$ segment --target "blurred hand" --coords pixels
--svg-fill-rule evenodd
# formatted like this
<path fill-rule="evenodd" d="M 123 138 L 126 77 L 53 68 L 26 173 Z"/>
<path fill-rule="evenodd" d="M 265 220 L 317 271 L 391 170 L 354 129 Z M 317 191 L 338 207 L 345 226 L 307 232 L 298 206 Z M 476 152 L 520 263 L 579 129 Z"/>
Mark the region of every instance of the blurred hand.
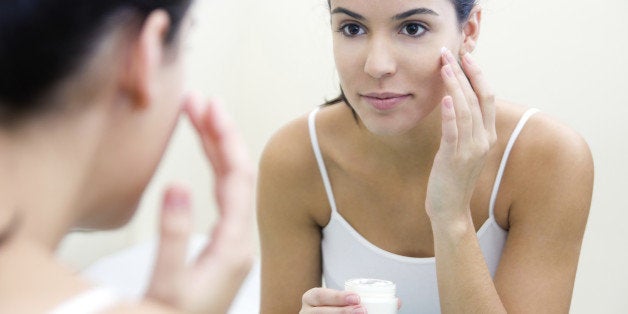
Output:
<path fill-rule="evenodd" d="M 191 96 L 185 100 L 184 109 L 201 139 L 205 153 L 212 166 L 215 178 L 215 195 L 219 212 L 219 217 L 211 233 L 210 240 L 196 259 L 190 263 L 185 262 L 192 223 L 190 194 L 187 188 L 179 186 L 170 186 L 165 192 L 161 217 L 160 238 L 156 262 L 146 297 L 185 312 L 194 313 L 226 313 L 253 263 L 253 198 L 255 179 L 255 171 L 249 159 L 243 142 L 233 122 L 216 102 L 209 102 L 202 106 L 197 97 Z"/>

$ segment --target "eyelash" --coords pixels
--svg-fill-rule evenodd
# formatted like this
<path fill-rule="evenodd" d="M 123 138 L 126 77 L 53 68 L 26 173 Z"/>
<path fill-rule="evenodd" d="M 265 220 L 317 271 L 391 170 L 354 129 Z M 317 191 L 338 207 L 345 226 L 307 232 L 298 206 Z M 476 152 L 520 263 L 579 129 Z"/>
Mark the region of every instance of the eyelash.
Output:
<path fill-rule="evenodd" d="M 428 29 L 424 24 L 417 22 L 409 22 L 402 25 L 401 30 L 403 30 L 407 28 L 407 27 L 411 25 L 415 25 L 419 27 L 421 29 L 418 34 L 413 35 L 409 34 L 405 34 L 411 37 L 418 38 L 424 35 L 428 30 Z"/>
<path fill-rule="evenodd" d="M 341 24 L 339 28 L 338 27 L 337 32 L 341 33 L 343 36 L 351 38 L 358 36 L 362 34 L 359 34 L 354 35 L 349 33 L 348 34 L 347 27 L 351 26 L 355 26 L 359 27 L 362 32 L 365 32 L 364 27 L 356 23 L 354 23 L 348 22 L 350 23 L 345 23 Z"/>
<path fill-rule="evenodd" d="M 344 36 L 349 38 L 353 38 L 362 35 L 366 32 L 364 27 L 357 23 L 351 22 L 347 22 L 349 23 L 344 23 L 340 25 L 340 27 L 336 30 Z M 424 35 L 429 30 L 424 24 L 417 22 L 407 22 L 402 25 L 399 33 L 402 33 L 404 29 L 411 25 L 417 25 L 421 30 L 418 34 L 414 35 L 407 33 L 403 34 L 414 38 L 418 38 Z M 357 34 L 349 34 L 346 28 L 350 26 L 356 26 L 360 28 L 361 33 Z"/>

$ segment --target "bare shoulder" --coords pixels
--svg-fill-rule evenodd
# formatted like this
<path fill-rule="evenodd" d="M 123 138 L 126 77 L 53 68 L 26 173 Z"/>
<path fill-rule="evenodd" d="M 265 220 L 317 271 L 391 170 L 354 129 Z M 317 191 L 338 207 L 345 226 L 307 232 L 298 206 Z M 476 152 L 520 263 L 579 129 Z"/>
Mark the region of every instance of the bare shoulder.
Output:
<path fill-rule="evenodd" d="M 590 207 L 593 187 L 593 161 L 589 147 L 581 135 L 557 119 L 541 111 L 531 116 L 516 140 L 507 163 L 502 187 L 510 198 L 507 217 L 509 234 L 495 277 L 495 284 L 504 303 L 511 312 L 536 312 L 561 313 L 568 312 L 573 288 L 580 250 Z M 505 116 L 514 115 L 520 118 L 525 109 L 505 103 L 501 109 Z"/>
<path fill-rule="evenodd" d="M 519 163 L 528 165 L 535 169 L 546 171 L 561 172 L 568 176 L 572 173 L 578 173 L 582 174 L 593 171 L 593 162 L 591 152 L 588 145 L 583 137 L 576 131 L 556 118 L 541 111 L 531 116 L 517 139 L 516 146 L 513 150 L 513 160 L 526 160 Z"/>
<path fill-rule="evenodd" d="M 301 297 L 308 289 L 321 285 L 321 256 L 320 251 L 321 227 L 327 223 L 331 214 L 328 204 L 323 183 L 311 142 L 307 114 L 298 118 L 279 129 L 268 142 L 263 152 L 259 167 L 257 199 L 258 221 L 262 261 L 261 266 L 261 305 L 262 313 L 295 313 L 301 306 Z M 327 109 L 321 109 L 316 121 L 321 123 Z"/>
<path fill-rule="evenodd" d="M 275 170 L 279 170 L 286 169 L 280 173 L 290 174 L 290 170 L 294 170 L 312 165 L 311 160 L 312 154 L 308 126 L 308 115 L 306 114 L 291 121 L 276 131 L 267 143 L 262 154 L 260 167 L 264 168 L 269 167 Z"/>
<path fill-rule="evenodd" d="M 299 117 L 280 128 L 267 143 L 262 154 L 259 165 L 258 198 L 258 211 L 260 211 L 260 218 L 268 217 L 269 219 L 286 218 L 293 222 L 298 218 L 293 215 L 299 215 L 298 219 L 313 219 L 321 224 L 324 223 L 325 218 L 320 209 L 325 207 L 325 203 L 320 202 L 325 200 L 324 188 L 311 142 L 308 123 L 308 114 Z M 284 214 L 288 209 L 291 213 L 290 218 Z"/>
<path fill-rule="evenodd" d="M 314 178 L 314 175 L 317 170 L 316 162 L 311 145 L 308 126 L 308 115 L 303 115 L 285 125 L 275 132 L 266 145 L 264 149 L 261 157 L 259 166 L 260 170 L 260 176 L 265 180 L 283 186 L 290 186 L 293 190 L 300 187 L 305 187 L 311 184 Z"/>
<path fill-rule="evenodd" d="M 510 188 L 512 196 L 511 217 L 516 219 L 518 214 L 531 213 L 538 208 L 538 214 L 549 216 L 557 212 L 548 212 L 549 209 L 562 212 L 560 216 L 577 214 L 586 218 L 589 209 L 593 184 L 593 161 L 590 149 L 584 138 L 569 126 L 548 114 L 541 111 L 530 117 L 517 139 L 510 155 L 506 171 L 510 173 L 507 179 L 507 184 Z M 501 107 L 505 117 L 511 115 L 521 117 L 525 109 L 505 102 Z M 516 208 L 525 208 L 517 213 Z"/>
<path fill-rule="evenodd" d="M 281 168 L 286 172 L 293 170 L 301 170 L 314 175 L 316 181 L 320 181 L 320 175 L 317 163 L 312 146 L 312 139 L 310 135 L 309 122 L 310 112 L 293 120 L 276 131 L 267 144 L 262 155 L 261 167 L 269 166 L 270 167 L 280 164 Z M 347 115 L 348 109 L 340 103 L 336 105 L 320 108 L 318 112 L 315 116 L 315 132 L 319 138 L 324 139 L 331 134 L 337 136 L 341 131 L 342 125 L 339 121 Z M 325 141 L 320 141 L 321 146 L 326 145 Z"/>

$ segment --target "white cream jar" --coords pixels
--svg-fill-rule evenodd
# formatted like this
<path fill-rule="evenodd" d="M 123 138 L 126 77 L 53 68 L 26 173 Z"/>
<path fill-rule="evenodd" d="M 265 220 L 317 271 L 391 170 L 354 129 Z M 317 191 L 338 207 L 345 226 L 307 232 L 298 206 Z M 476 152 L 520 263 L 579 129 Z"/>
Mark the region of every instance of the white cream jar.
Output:
<path fill-rule="evenodd" d="M 345 282 L 345 291 L 349 291 L 354 292 L 359 295 L 362 304 L 367 310 L 368 314 L 397 314 L 397 310 L 398 302 L 396 296 L 396 287 L 393 282 L 384 280 L 360 278 L 361 279 L 350 279 Z"/>

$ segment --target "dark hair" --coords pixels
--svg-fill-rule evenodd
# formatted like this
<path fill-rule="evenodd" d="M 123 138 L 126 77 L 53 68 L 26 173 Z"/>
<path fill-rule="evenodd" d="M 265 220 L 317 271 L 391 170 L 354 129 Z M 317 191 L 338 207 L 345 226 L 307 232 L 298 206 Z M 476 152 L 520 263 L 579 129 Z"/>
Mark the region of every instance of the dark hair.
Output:
<path fill-rule="evenodd" d="M 462 25 L 469 17 L 471 11 L 476 4 L 478 0 L 449 0 L 454 4 L 457 15 L 458 22 Z M 324 106 L 332 105 L 338 103 L 343 102 L 351 108 L 354 116 L 357 120 L 357 115 L 349 103 L 344 94 L 341 86 L 340 89 L 340 95 L 330 100 L 325 101 Z M 328 5 L 331 7 L 330 0 L 328 0 Z"/>
<path fill-rule="evenodd" d="M 466 22 L 469 17 L 470 13 L 473 8 L 477 3 L 477 0 L 449 0 L 452 1 L 455 7 L 457 14 L 458 22 L 461 24 L 465 22 Z"/>
<path fill-rule="evenodd" d="M 172 42 L 179 26 L 192 0 L 4 0 L 0 3 L 0 126 L 21 120 L 33 113 L 45 109 L 45 104 L 40 100 L 55 87 L 55 84 L 74 73 L 81 67 L 102 36 L 113 26 L 126 25 L 132 26 L 139 30 L 146 17 L 155 9 L 164 9 L 169 15 L 172 24 L 165 41 Z"/>

